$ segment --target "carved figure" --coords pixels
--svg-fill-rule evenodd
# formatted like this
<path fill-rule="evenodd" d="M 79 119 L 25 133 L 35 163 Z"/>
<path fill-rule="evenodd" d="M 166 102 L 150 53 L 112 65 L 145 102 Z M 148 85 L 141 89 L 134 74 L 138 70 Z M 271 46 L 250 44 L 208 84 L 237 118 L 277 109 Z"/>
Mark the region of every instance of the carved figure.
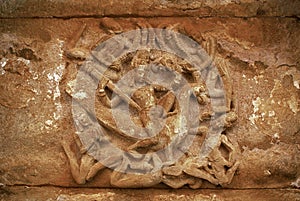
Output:
<path fill-rule="evenodd" d="M 184 167 L 185 167 L 183 171 L 188 174 L 195 177 L 204 179 L 215 185 L 225 185 L 230 183 L 239 164 L 238 160 L 239 154 L 236 147 L 234 147 L 232 143 L 230 143 L 225 135 L 221 135 L 220 139 L 217 146 L 212 150 L 208 158 L 206 158 L 203 160 L 199 159 L 199 157 L 193 159 L 189 159 L 185 162 Z M 224 155 L 220 149 L 222 145 L 226 148 L 229 153 L 228 159 Z"/>
<path fill-rule="evenodd" d="M 234 108 L 230 78 L 226 62 L 216 56 L 216 42 L 215 38 L 209 38 L 204 46 L 211 57 L 195 46 L 186 47 L 187 40 L 171 33 L 157 33 L 141 29 L 138 36 L 124 40 L 114 40 L 112 45 L 104 45 L 92 52 L 93 61 L 96 64 L 83 66 L 85 72 L 94 79 L 99 79 L 95 103 L 95 116 L 93 120 L 83 105 L 77 104 L 84 111 L 76 117 L 77 132 L 73 138 L 75 149 L 67 142 L 62 143 L 64 150 L 69 160 L 72 174 L 77 184 L 83 184 L 95 177 L 100 171 L 108 167 L 113 170 L 110 176 L 111 185 L 124 188 L 148 187 L 163 183 L 173 188 L 179 188 L 185 185 L 195 189 L 200 187 L 204 181 L 223 186 L 230 183 L 239 165 L 240 151 L 232 136 L 230 140 L 223 131 L 232 126 L 237 119 Z M 119 24 L 109 19 L 102 19 L 101 24 L 107 33 L 112 34 L 122 33 L 123 29 Z M 110 112 L 116 110 L 119 118 L 125 120 L 131 118 L 137 128 L 132 130 L 124 125 L 118 126 Z M 138 50 L 127 54 L 123 54 L 126 48 L 137 43 L 143 44 L 147 48 Z M 158 40 L 162 40 L 156 47 L 161 47 L 165 50 L 176 48 L 176 54 L 148 48 Z M 134 71 L 129 80 L 123 81 L 122 77 L 130 71 Z M 172 80 L 168 86 L 161 86 L 157 83 L 164 80 Z M 170 27 L 162 25 L 164 28 L 182 31 L 177 24 Z M 114 149 L 109 145 L 114 142 L 120 145 L 121 149 Z M 123 112 L 127 104 L 130 116 L 126 116 Z M 150 24 L 142 25 L 136 23 L 137 27 L 150 27 Z M 208 142 L 213 135 L 216 144 Z M 190 55 L 187 60 L 179 57 Z M 191 61 L 198 66 L 190 65 Z M 218 70 L 213 66 L 218 64 Z M 222 90 L 225 85 L 227 91 Z"/>

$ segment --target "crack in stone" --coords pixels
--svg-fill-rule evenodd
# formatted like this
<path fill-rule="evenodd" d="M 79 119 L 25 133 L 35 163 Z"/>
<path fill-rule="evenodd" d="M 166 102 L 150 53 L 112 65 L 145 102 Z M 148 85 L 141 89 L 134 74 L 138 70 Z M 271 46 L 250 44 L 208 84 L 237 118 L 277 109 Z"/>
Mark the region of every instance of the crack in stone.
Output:
<path fill-rule="evenodd" d="M 107 17 L 110 18 L 172 18 L 170 17 L 190 18 L 207 19 L 211 18 L 230 19 L 267 19 L 278 18 L 295 19 L 299 20 L 300 18 L 299 16 L 288 16 L 290 15 L 284 16 L 279 15 L 277 16 L 259 16 L 255 15 L 249 16 L 233 16 L 227 15 L 229 16 L 217 15 L 209 15 L 197 16 L 196 13 L 194 14 L 184 14 L 164 15 L 154 15 L 148 16 L 128 14 L 116 15 L 71 15 L 61 16 L 57 15 L 49 16 L 0 16 L 0 20 L 4 20 L 25 19 L 65 19 L 63 20 L 70 19 L 85 19 L 83 18 L 98 19 Z"/>

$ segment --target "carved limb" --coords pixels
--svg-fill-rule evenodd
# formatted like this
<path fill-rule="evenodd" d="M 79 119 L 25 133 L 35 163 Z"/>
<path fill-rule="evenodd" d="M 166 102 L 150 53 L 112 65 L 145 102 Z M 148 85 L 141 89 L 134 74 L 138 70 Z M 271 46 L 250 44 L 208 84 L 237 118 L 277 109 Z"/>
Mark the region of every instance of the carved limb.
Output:
<path fill-rule="evenodd" d="M 68 158 L 70 165 L 71 172 L 74 179 L 78 184 L 85 184 L 86 182 L 86 177 L 88 174 L 88 172 L 93 165 L 94 163 L 94 159 L 90 156 L 86 154 L 83 155 L 82 154 L 80 166 L 77 160 L 77 158 L 75 154 L 71 149 L 69 144 L 64 141 L 63 140 L 62 145 L 64 150 Z"/>
<path fill-rule="evenodd" d="M 238 160 L 237 162 L 235 162 L 233 166 L 229 169 L 227 170 L 225 180 L 222 181 L 221 179 L 220 183 L 219 181 L 220 185 L 224 186 L 222 185 L 227 185 L 231 182 L 236 171 L 240 163 Z"/>
<path fill-rule="evenodd" d="M 148 138 L 150 139 L 146 139 L 140 140 L 133 144 L 129 146 L 127 150 L 130 151 L 135 150 L 139 148 L 144 148 L 158 144 L 158 142 L 157 138 Z"/>
<path fill-rule="evenodd" d="M 100 171 L 104 169 L 108 166 L 110 167 L 116 167 L 120 165 L 121 165 L 123 157 L 123 156 L 118 155 L 116 156 L 111 156 L 106 159 L 103 160 L 102 163 L 100 162 L 95 163 L 93 166 L 91 166 L 87 175 L 86 180 L 89 181 Z M 107 166 L 106 166 L 104 165 L 102 164 L 106 164 Z"/>
<path fill-rule="evenodd" d="M 66 154 L 68 158 L 70 165 L 71 172 L 74 179 L 78 184 L 84 184 L 88 181 L 89 181 L 100 171 L 106 168 L 103 164 L 99 162 L 95 162 L 95 159 L 91 156 L 85 153 L 81 153 L 80 164 L 77 159 L 76 154 L 73 150 L 71 150 L 70 144 L 63 140 L 62 144 L 64 151 Z M 115 157 L 111 156 L 113 157 L 108 157 L 103 163 L 110 166 L 118 166 L 122 161 L 122 156 L 117 156 Z"/>
<path fill-rule="evenodd" d="M 111 176 L 111 185 L 114 186 L 121 188 L 137 188 L 150 187 L 156 185 L 160 183 L 162 179 L 162 175 L 160 171 L 154 172 L 155 173 L 139 174 L 134 174 L 126 173 L 115 171 L 114 170 Z"/>
<path fill-rule="evenodd" d="M 213 176 L 203 169 L 199 169 L 201 168 L 205 166 L 206 166 L 206 164 L 200 165 L 196 163 L 192 162 L 192 164 L 189 164 L 184 170 L 184 172 L 195 177 L 199 178 L 204 179 L 215 185 L 218 185 L 219 183 L 217 179 Z"/>
<path fill-rule="evenodd" d="M 104 29 L 107 33 L 112 34 L 118 34 L 123 32 L 123 28 L 121 26 L 115 19 L 106 17 L 104 18 L 102 18 L 100 22 L 100 27 Z"/>
<path fill-rule="evenodd" d="M 195 178 L 189 177 L 187 177 L 183 175 L 182 175 L 178 177 L 170 176 L 163 176 L 162 182 L 167 185 L 173 188 L 177 189 L 182 187 L 187 184 L 192 188 L 199 188 L 201 186 L 202 182 L 199 182 L 201 183 L 195 181 Z"/>
<path fill-rule="evenodd" d="M 211 35 L 204 44 L 204 48 L 210 56 L 212 59 L 212 61 L 214 61 L 216 53 L 216 50 L 217 42 L 215 37 L 211 37 Z"/>
<path fill-rule="evenodd" d="M 131 106 L 135 108 L 139 111 L 141 110 L 140 106 L 131 98 L 125 93 L 121 90 L 111 81 L 107 78 L 105 78 L 101 83 L 99 91 L 99 94 L 101 102 L 105 104 L 104 105 L 110 108 L 113 108 L 117 106 L 122 100 L 126 102 Z M 109 100 L 105 92 L 105 87 L 114 92 L 117 96 L 114 96 L 112 100 Z"/>
<path fill-rule="evenodd" d="M 170 111 L 172 108 L 174 106 L 176 97 L 175 96 L 170 90 L 169 92 L 166 93 L 168 94 L 166 94 L 158 101 L 158 105 L 162 106 L 164 109 L 166 113 L 170 113 Z M 178 112 L 176 111 L 175 111 L 171 114 L 175 114 Z"/>
<path fill-rule="evenodd" d="M 76 144 L 80 150 L 81 155 L 82 154 L 85 154 L 87 152 L 87 148 L 86 148 L 83 146 L 79 136 L 80 135 L 76 133 L 74 136 L 74 140 Z"/>
<path fill-rule="evenodd" d="M 225 135 L 221 135 L 221 141 L 224 145 L 229 151 L 229 157 L 228 161 L 232 162 L 232 163 L 236 161 L 237 159 L 236 157 L 238 154 L 235 147 L 234 148 L 233 144 L 230 143 L 228 139 Z"/>
<path fill-rule="evenodd" d="M 164 173 L 163 177 L 162 182 L 169 186 L 173 188 L 180 188 L 185 185 L 188 184 L 190 188 L 195 189 L 200 188 L 202 184 L 202 180 L 194 177 L 192 177 L 183 173 L 181 164 L 180 166 L 176 165 L 175 166 L 165 167 L 162 169 L 163 175 Z"/>
<path fill-rule="evenodd" d="M 198 126 L 194 128 L 190 128 L 188 131 L 188 134 L 193 135 L 198 135 L 202 136 L 203 135 L 205 136 L 208 132 L 208 127 L 204 126 Z"/>
<path fill-rule="evenodd" d="M 86 180 L 89 181 L 100 171 L 106 168 L 107 167 L 102 164 L 103 163 L 98 162 L 94 164 L 90 169 L 86 177 Z"/>
<path fill-rule="evenodd" d="M 218 145 L 212 152 L 210 158 L 209 156 L 209 160 L 211 160 L 211 168 L 206 167 L 206 170 L 210 172 L 212 174 L 217 178 L 220 185 L 226 185 L 230 183 L 235 173 L 235 172 L 239 165 L 239 161 L 237 161 L 238 155 L 239 155 L 238 150 L 238 148 L 233 146 L 233 144 L 229 142 L 228 138 L 224 135 L 221 135 L 220 140 Z M 223 144 L 228 151 L 229 153 L 229 158 L 227 159 L 223 157 L 219 149 L 219 148 Z M 226 170 L 225 167 L 230 168 Z"/>
<path fill-rule="evenodd" d="M 229 109 L 230 111 L 233 100 L 232 95 L 233 97 L 232 83 L 232 79 L 231 81 L 230 76 L 228 70 L 229 67 L 227 61 L 222 58 L 216 58 L 216 62 L 215 60 L 216 66 L 217 66 L 221 77 L 222 77 L 223 83 L 223 84 L 226 89 L 225 94 L 226 92 L 226 105 L 228 111 Z M 233 104 L 234 106 L 234 103 Z"/>
<path fill-rule="evenodd" d="M 188 183 L 190 188 L 195 189 L 197 189 L 201 187 L 202 185 L 202 180 L 197 178 L 193 178 L 193 182 L 192 183 Z"/>
<path fill-rule="evenodd" d="M 221 135 L 218 143 L 216 147 L 212 151 L 208 157 L 205 161 L 200 161 L 196 158 L 190 161 L 186 162 L 184 172 L 192 176 L 206 180 L 213 184 L 218 185 L 218 184 L 223 185 L 229 184 L 234 176 L 235 172 L 239 165 L 239 161 L 236 160 L 239 154 L 237 148 L 232 144 L 229 141 L 225 135 Z M 220 150 L 220 145 L 224 145 L 227 150 L 228 148 L 229 154 L 229 159 L 227 160 L 222 154 Z"/>

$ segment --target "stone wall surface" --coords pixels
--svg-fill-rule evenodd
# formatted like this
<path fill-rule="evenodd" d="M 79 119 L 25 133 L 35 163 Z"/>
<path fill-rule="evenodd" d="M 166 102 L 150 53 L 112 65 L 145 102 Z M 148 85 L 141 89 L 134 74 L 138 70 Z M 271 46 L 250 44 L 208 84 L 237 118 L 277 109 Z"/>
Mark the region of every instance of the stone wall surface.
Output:
<path fill-rule="evenodd" d="M 137 201 L 145 199 L 156 201 L 174 200 L 185 201 L 250 201 L 254 200 L 265 201 L 283 200 L 287 201 L 292 200 L 299 200 L 299 191 L 294 189 L 277 189 L 235 190 L 198 190 L 195 192 L 194 190 L 186 189 L 169 190 L 155 189 L 140 190 L 134 189 L 130 190 L 118 189 L 101 189 L 69 188 L 41 187 L 14 187 L 3 193 L 4 201 L 8 196 L 10 200 L 16 201 L 21 200 L 65 200 L 72 201 L 83 200 L 92 201 L 97 200 L 101 201 L 112 200 Z M 40 199 L 44 197 L 48 199 Z"/>
<path fill-rule="evenodd" d="M 0 153 L 0 200 L 20 200 L 24 198 L 31 200 L 136 200 L 144 199 L 155 200 L 255 200 L 300 200 L 300 75 L 300 1 L 265 0 L 195 1 L 184 0 L 180 1 L 47 1 L 11 1 L 1 0 L 0 23 Z M 226 63 L 228 78 L 231 84 L 232 96 L 231 107 L 237 115 L 237 119 L 233 126 L 226 130 L 227 139 L 234 139 L 240 151 L 239 164 L 231 181 L 223 185 L 214 185 L 210 180 L 204 179 L 200 190 L 192 190 L 187 187 L 179 190 L 169 190 L 167 185 L 160 183 L 155 185 L 150 189 L 115 189 L 111 182 L 113 171 L 109 169 L 102 170 L 90 181 L 85 184 L 78 184 L 71 174 L 69 161 L 61 141 L 72 140 L 76 130 L 72 114 L 72 98 L 68 92 L 70 84 L 89 53 L 102 42 L 115 35 L 143 27 L 172 29 L 192 38 L 203 46 L 213 38 L 216 42 L 214 46 L 216 57 Z"/>
<path fill-rule="evenodd" d="M 277 17 L 292 17 L 300 15 L 299 6 L 299 1 L 295 0 L 290 0 L 286 1 L 282 0 L 203 0 L 194 1 L 190 0 L 156 0 L 152 1 L 148 0 L 140 0 L 120 1 L 114 0 L 110 1 L 98 0 L 84 1 L 68 0 L 70 1 L 32 0 L 28 1 L 22 0 L 15 0 L 9 1 L 5 0 L 1 0 L 2 3 L 0 16 L 5 18 L 28 17 L 66 17 L 66 18 L 74 16 L 80 17 L 91 16 L 117 16 L 121 17 L 127 16 L 131 16 L 135 17 L 140 16 L 148 17 L 159 16 L 196 16 L 207 17 L 213 16 L 228 17 L 260 17 L 264 16 Z"/>

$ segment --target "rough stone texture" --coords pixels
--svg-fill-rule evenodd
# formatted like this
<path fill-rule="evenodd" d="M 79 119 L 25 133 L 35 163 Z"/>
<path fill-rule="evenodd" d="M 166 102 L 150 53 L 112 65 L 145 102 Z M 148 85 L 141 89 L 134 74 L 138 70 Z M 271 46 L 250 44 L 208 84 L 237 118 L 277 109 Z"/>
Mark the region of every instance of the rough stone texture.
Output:
<path fill-rule="evenodd" d="M 67 201 L 75 201 L 79 200 L 94 201 L 94 200 L 101 201 L 113 200 L 136 201 L 145 199 L 153 201 L 167 201 L 171 200 L 188 201 L 250 201 L 254 200 L 261 201 L 272 201 L 276 200 L 291 201 L 299 201 L 300 191 L 293 189 L 276 189 L 236 190 L 198 190 L 196 191 L 188 189 L 171 190 L 153 189 L 140 190 L 108 189 L 67 188 L 47 187 L 12 187 L 8 189 L 2 190 L 2 194 L 0 194 L 0 200 L 9 200 L 14 201 L 25 200 L 34 201 L 32 200 Z"/>
<path fill-rule="evenodd" d="M 130 16 L 134 17 L 141 16 L 193 16 L 197 17 L 200 16 L 205 17 L 209 16 L 238 17 L 271 16 L 287 17 L 300 16 L 300 10 L 299 12 L 300 3 L 296 0 L 234 0 L 200 0 L 196 1 L 190 0 L 136 0 L 128 1 L 124 0 L 120 1 L 116 0 L 109 1 L 101 0 L 82 1 L 70 0 L 69 1 L 33 0 L 28 1 L 22 0 L 1 0 L 1 8 L 0 17 L 12 18 L 19 17 L 67 17 L 103 16 Z"/>
<path fill-rule="evenodd" d="M 243 151 L 242 163 L 233 182 L 229 187 L 257 188 L 272 187 L 287 187 L 299 177 L 299 84 L 299 23 L 294 19 L 230 19 L 214 18 L 210 19 L 178 18 L 159 19 L 155 18 L 147 21 L 154 24 L 166 23 L 170 24 L 180 22 L 191 32 L 199 30 L 198 34 L 215 36 L 218 40 L 219 52 L 231 63 L 230 74 L 233 81 L 239 122 L 228 134 L 236 136 Z M 77 45 L 90 50 L 105 33 L 99 28 L 99 19 L 77 19 L 63 20 L 37 19 L 21 20 L 2 20 L 2 41 L 7 61 L 2 71 L 1 80 L 2 89 L 1 102 L 2 120 L 1 134 L 2 151 L 1 158 L 1 183 L 10 184 L 28 184 L 39 185 L 50 184 L 66 186 L 75 185 L 69 173 L 68 163 L 60 145 L 60 139 L 71 134 L 74 130 L 70 108 L 70 98 L 65 92 L 67 80 L 72 78 L 71 74 L 75 67 L 73 63 L 67 62 L 63 52 L 64 48 L 68 46 L 68 41 L 83 23 L 87 24 L 87 31 Z M 129 29 L 133 19 L 119 19 L 120 23 Z M 95 186 L 107 186 L 107 181 L 101 180 L 88 185 Z M 13 70 L 11 62 L 17 64 Z M 29 54 L 22 54 L 26 49 Z M 142 22 L 144 19 L 134 19 Z"/>
<path fill-rule="evenodd" d="M 1 0 L 0 23 L 0 75 L 0 182 L 4 187 L 0 189 L 0 199 L 5 200 L 19 200 L 24 197 L 33 200 L 74 200 L 91 199 L 106 200 L 107 196 L 112 200 L 139 200 L 146 197 L 150 200 L 254 200 L 294 200 L 299 200 L 299 190 L 293 188 L 300 187 L 300 29 L 299 16 L 299 1 L 223 1 L 206 1 L 194 3 L 189 1 L 143 1 L 140 8 L 136 10 L 136 1 L 125 2 L 113 1 L 109 3 L 92 1 L 88 3 L 70 1 L 63 6 L 59 1 L 17 1 L 9 1 Z M 108 35 L 99 25 L 102 19 L 97 17 L 104 16 L 123 16 L 114 20 L 126 31 L 135 28 L 135 23 L 150 23 L 154 28 L 162 24 L 168 25 L 178 23 L 184 28 L 185 33 L 191 36 L 200 43 L 212 36 L 217 39 L 217 54 L 230 64 L 229 73 L 232 79 L 238 117 L 238 122 L 226 135 L 236 137 L 242 152 L 241 163 L 233 179 L 232 183 L 222 190 L 206 182 L 202 188 L 216 188 L 216 190 L 187 190 L 171 191 L 154 189 L 138 190 L 124 190 L 84 189 L 88 187 L 110 187 L 109 178 L 102 175 L 110 175 L 110 170 L 104 170 L 91 182 L 81 186 L 75 183 L 71 175 L 69 165 L 60 143 L 61 139 L 70 136 L 75 130 L 71 112 L 71 98 L 65 93 L 67 82 L 71 80 L 76 69 L 76 62 L 69 60 L 63 52 L 71 46 L 91 50 Z M 76 45 L 72 39 L 85 23 L 86 29 Z M 54 17 L 72 17 L 68 19 L 33 19 L 35 18 Z M 86 187 L 81 189 L 67 189 L 63 187 Z M 177 16 L 153 18 L 148 16 Z M 58 188 L 42 187 L 44 185 L 52 185 Z M 87 18 L 76 18 L 76 16 L 90 16 Z M 149 18 L 134 18 L 137 16 L 144 16 Z M 25 187 L 13 187 L 18 184 Z M 166 188 L 160 185 L 155 188 Z M 153 199 L 148 197 L 153 193 Z"/>

